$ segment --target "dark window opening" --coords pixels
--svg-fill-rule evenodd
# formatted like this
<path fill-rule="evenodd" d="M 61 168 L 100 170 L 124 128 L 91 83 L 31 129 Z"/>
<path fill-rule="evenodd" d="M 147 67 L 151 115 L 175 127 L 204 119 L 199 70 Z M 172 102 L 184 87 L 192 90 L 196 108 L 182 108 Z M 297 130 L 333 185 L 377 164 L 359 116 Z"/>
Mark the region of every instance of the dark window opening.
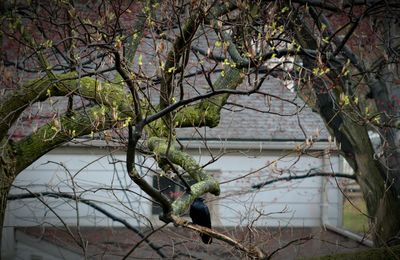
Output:
<path fill-rule="evenodd" d="M 161 190 L 163 194 L 170 198 L 172 200 L 174 200 L 184 194 L 186 190 L 185 185 L 180 179 L 179 177 L 176 177 L 171 180 L 164 176 L 153 175 L 153 185 L 156 189 Z M 161 214 L 162 210 L 161 206 L 155 203 L 153 203 L 152 208 L 152 214 L 157 215 Z M 189 185 L 192 185 L 197 182 L 187 175 L 182 176 Z"/>

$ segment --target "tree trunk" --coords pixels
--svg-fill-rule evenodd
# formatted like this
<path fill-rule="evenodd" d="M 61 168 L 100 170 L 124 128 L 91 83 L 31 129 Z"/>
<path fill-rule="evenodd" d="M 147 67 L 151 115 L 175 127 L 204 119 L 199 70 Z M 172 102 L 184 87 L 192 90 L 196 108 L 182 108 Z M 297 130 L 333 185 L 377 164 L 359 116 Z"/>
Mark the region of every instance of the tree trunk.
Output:
<path fill-rule="evenodd" d="M 399 219 L 400 213 L 400 201 L 397 194 L 393 190 L 388 187 L 385 187 L 385 183 L 383 179 L 376 181 L 370 176 L 380 174 L 376 172 L 372 174 L 371 170 L 368 174 L 362 173 L 363 169 L 360 169 L 357 175 L 358 182 L 360 185 L 365 200 L 367 205 L 368 214 L 370 217 L 370 221 L 374 242 L 376 246 L 400 244 L 400 241 L 398 237 L 400 230 L 400 223 Z M 369 162 L 365 160 L 363 160 L 366 165 L 361 168 L 366 168 Z"/>
<path fill-rule="evenodd" d="M 398 190 L 388 179 L 388 170 L 380 160 L 375 157 L 375 153 L 369 138 L 368 133 L 364 126 L 356 124 L 351 120 L 344 118 L 343 123 L 340 128 L 341 132 L 346 135 L 352 147 L 352 154 L 344 154 L 347 160 L 352 162 L 355 173 L 366 203 L 373 236 L 374 244 L 377 246 L 400 244 L 400 240 L 398 236 L 400 232 L 400 223 L 399 219 L 400 213 L 400 202 Z"/>
<path fill-rule="evenodd" d="M 16 161 L 13 150 L 9 142 L 4 139 L 0 142 L 1 153 L 0 151 L 0 249 L 2 245 L 3 226 L 4 224 L 5 215 L 7 204 L 7 197 L 11 187 L 15 179 L 16 175 L 15 168 L 16 170 Z"/>
<path fill-rule="evenodd" d="M 0 249 L 2 245 L 2 239 L 4 224 L 5 215 L 7 204 L 7 197 L 14 179 L 15 178 L 10 178 L 7 173 L 7 172 L 2 164 L 0 164 L 0 228 Z"/>

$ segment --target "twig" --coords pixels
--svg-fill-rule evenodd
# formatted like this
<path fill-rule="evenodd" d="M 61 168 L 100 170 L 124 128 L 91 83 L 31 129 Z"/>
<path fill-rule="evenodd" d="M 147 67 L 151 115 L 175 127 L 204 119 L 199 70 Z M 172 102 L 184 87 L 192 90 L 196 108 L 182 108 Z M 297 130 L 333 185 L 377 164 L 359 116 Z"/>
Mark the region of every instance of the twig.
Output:
<path fill-rule="evenodd" d="M 31 198 L 38 198 L 42 202 L 43 202 L 39 197 L 45 196 L 55 198 L 65 198 L 78 201 L 83 203 L 89 206 L 102 213 L 114 221 L 118 222 L 124 225 L 124 226 L 138 235 L 158 254 L 162 258 L 166 257 L 160 249 L 160 247 L 156 246 L 150 241 L 137 229 L 125 220 L 125 219 L 118 217 L 87 199 L 84 199 L 67 193 L 51 192 L 31 192 L 27 191 L 30 193 L 8 195 L 7 200 L 15 200 Z"/>
<path fill-rule="evenodd" d="M 289 181 L 297 179 L 301 179 L 305 178 L 322 176 L 323 177 L 333 177 L 346 178 L 354 180 L 356 180 L 356 176 L 354 175 L 346 174 L 342 173 L 338 173 L 318 172 L 311 172 L 314 170 L 310 170 L 309 172 L 303 175 L 290 175 L 286 177 L 282 177 L 270 180 L 257 184 L 252 185 L 252 188 L 256 189 L 260 189 L 265 186 L 276 182 L 283 181 Z"/>
<path fill-rule="evenodd" d="M 265 258 L 265 253 L 259 248 L 255 246 L 251 247 L 247 247 L 242 244 L 236 240 L 232 239 L 232 238 L 214 230 L 209 228 L 193 224 L 182 218 L 174 215 L 171 216 L 171 217 L 175 225 L 181 226 L 198 232 L 206 234 L 212 237 L 220 240 L 223 241 L 237 249 L 244 252 L 249 256 L 255 259 L 261 259 Z"/>
<path fill-rule="evenodd" d="M 169 225 L 167 224 L 169 223 L 165 224 L 161 226 L 156 229 L 153 230 L 140 241 L 134 245 L 130 251 L 122 258 L 123 260 L 127 258 L 136 248 L 138 248 L 139 245 L 144 241 L 148 241 L 148 238 L 155 233 L 163 228 L 167 225 Z"/>
<path fill-rule="evenodd" d="M 273 255 L 289 246 L 292 244 L 299 242 L 305 243 L 306 242 L 309 240 L 310 240 L 314 237 L 311 235 L 307 235 L 309 236 L 299 238 L 291 241 L 280 247 L 276 249 L 267 256 L 266 259 L 271 259 Z"/>

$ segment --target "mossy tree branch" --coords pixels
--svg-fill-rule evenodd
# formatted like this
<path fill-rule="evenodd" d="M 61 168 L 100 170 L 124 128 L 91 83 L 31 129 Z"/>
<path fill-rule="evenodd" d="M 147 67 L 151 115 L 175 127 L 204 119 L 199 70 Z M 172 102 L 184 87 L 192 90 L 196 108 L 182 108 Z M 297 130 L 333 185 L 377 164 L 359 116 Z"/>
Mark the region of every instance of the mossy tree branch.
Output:
<path fill-rule="evenodd" d="M 30 150 L 35 144 L 42 149 L 37 149 L 31 150 L 32 155 L 38 153 L 33 157 L 28 153 L 25 159 L 19 160 L 18 172 L 43 154 L 64 142 L 68 141 L 74 138 L 111 127 L 111 123 L 107 126 L 93 126 L 93 122 L 101 123 L 98 117 L 107 110 L 114 115 L 109 119 L 114 121 L 123 120 L 127 117 L 134 117 L 131 97 L 120 84 L 107 83 L 99 81 L 90 77 L 77 78 L 74 73 L 67 73 L 69 74 L 57 75 L 57 79 L 50 79 L 47 77 L 32 81 L 26 84 L 19 90 L 9 94 L 1 101 L 0 113 L 4 116 L 0 126 L 5 130 L 8 129 L 8 125 L 13 123 L 28 105 L 36 102 L 43 101 L 52 96 L 64 96 L 68 94 L 74 93 L 89 100 L 93 100 L 100 105 L 96 108 L 92 108 L 87 111 L 77 111 L 73 117 L 69 117 L 65 115 L 40 128 L 34 133 L 22 141 L 18 141 L 15 145 L 21 152 Z M 225 93 L 217 96 L 213 96 L 209 99 L 203 100 L 200 103 L 183 107 L 178 113 L 176 117 L 176 126 L 181 127 L 198 126 L 203 125 L 214 126 L 218 125 L 219 119 L 219 112 L 229 95 L 229 93 Z M 232 89 L 241 83 L 242 79 L 238 70 L 230 69 L 224 79 L 223 77 L 215 82 L 216 90 L 224 86 Z M 39 140 L 34 140 L 39 137 L 50 141 L 43 143 Z M 57 128 L 59 124 L 64 129 L 56 134 Z M 22 149 L 26 145 L 28 145 L 26 149 Z"/>
<path fill-rule="evenodd" d="M 219 184 L 213 177 L 206 173 L 200 165 L 188 154 L 177 149 L 174 144 L 170 145 L 166 139 L 156 137 L 152 137 L 147 142 L 148 147 L 155 155 L 159 161 L 166 158 L 183 169 L 197 182 L 190 187 L 190 194 L 186 194 L 175 200 L 172 205 L 172 215 L 179 215 L 183 214 L 187 210 L 194 199 L 208 192 L 218 196 L 220 192 Z"/>
<path fill-rule="evenodd" d="M 16 161 L 15 173 L 16 175 L 44 154 L 60 145 L 77 137 L 108 129 L 116 125 L 116 121 L 114 120 L 110 109 L 104 107 L 96 106 L 91 108 L 76 110 L 73 115 L 65 115 L 59 118 L 57 118 L 39 128 L 39 129 L 28 136 L 12 144 Z"/>
<path fill-rule="evenodd" d="M 9 93 L 0 100 L 0 117 L 2 118 L 0 124 L 0 139 L 4 137 L 9 128 L 28 106 L 38 102 L 44 101 L 50 97 L 55 96 L 64 96 L 73 94 L 94 101 L 98 104 L 113 108 L 117 110 L 132 116 L 132 109 L 128 104 L 132 104 L 132 100 L 126 92 L 122 85 L 112 83 L 102 82 L 90 77 L 84 77 L 80 78 L 76 73 L 66 73 L 50 78 L 47 76 L 27 82 L 15 91 Z"/>
<path fill-rule="evenodd" d="M 222 108 L 231 94 L 230 90 L 234 90 L 243 82 L 244 76 L 244 72 L 239 69 L 230 67 L 226 71 L 224 76 L 219 76 L 217 80 L 213 84 L 213 88 L 210 92 L 211 96 L 210 98 L 201 100 L 199 103 L 183 107 L 183 108 L 178 111 L 175 117 L 175 120 L 177 127 L 191 127 L 195 126 L 199 127 L 204 126 L 214 127 L 219 124 L 220 116 L 220 112 Z"/>

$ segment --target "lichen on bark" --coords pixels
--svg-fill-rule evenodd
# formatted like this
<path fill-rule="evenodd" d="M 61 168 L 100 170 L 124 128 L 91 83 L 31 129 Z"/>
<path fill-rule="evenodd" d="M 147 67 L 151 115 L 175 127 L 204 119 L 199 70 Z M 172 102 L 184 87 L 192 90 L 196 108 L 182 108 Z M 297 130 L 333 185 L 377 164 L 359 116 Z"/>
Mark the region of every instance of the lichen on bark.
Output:
<path fill-rule="evenodd" d="M 187 153 L 177 149 L 174 143 L 170 143 L 165 139 L 157 137 L 151 137 L 147 142 L 149 148 L 159 159 L 166 158 L 175 164 L 179 166 L 193 178 L 197 182 L 190 186 L 190 192 L 181 196 L 172 203 L 172 214 L 177 215 L 181 215 L 187 210 L 194 199 L 208 192 L 218 196 L 220 192 L 219 184 L 210 174 L 206 173 L 202 167 L 194 160 L 192 156 Z"/>

